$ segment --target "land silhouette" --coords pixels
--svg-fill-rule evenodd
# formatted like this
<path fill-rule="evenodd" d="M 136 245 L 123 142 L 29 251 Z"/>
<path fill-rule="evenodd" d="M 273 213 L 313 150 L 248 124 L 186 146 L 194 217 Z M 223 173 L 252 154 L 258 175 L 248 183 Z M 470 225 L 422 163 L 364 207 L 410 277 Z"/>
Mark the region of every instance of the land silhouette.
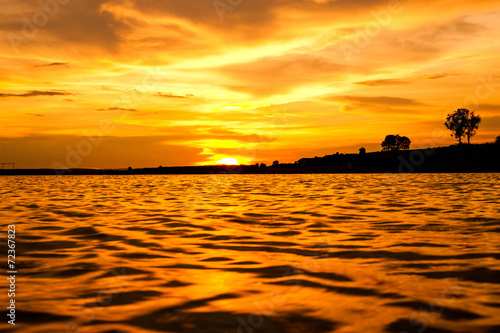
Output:
<path fill-rule="evenodd" d="M 451 135 L 458 139 L 460 145 L 462 142 L 462 138 L 467 137 L 468 144 L 470 144 L 470 140 L 476 133 L 481 122 L 481 118 L 479 115 L 475 115 L 474 111 L 471 112 L 467 109 L 458 109 L 452 113 L 447 115 L 446 121 L 444 125 L 453 133 Z"/>
<path fill-rule="evenodd" d="M 360 153 L 354 153 L 348 154 L 338 153 L 321 157 L 302 158 L 292 163 L 280 163 L 276 160 L 270 167 L 264 163 L 249 165 L 216 165 L 144 168 L 102 169 L 67 169 L 63 170 L 45 169 L 10 169 L 0 170 L 0 175 L 123 175 L 146 174 L 267 174 L 294 173 L 433 173 L 447 173 L 500 172 L 500 140 L 498 137 L 495 143 L 491 143 L 460 145 L 454 145 L 447 147 L 370 152 L 360 149 Z"/>
<path fill-rule="evenodd" d="M 404 136 L 394 135 L 387 135 L 385 139 L 382 143 L 382 151 L 390 151 L 409 150 L 411 142 L 411 141 L 408 137 Z"/>
<path fill-rule="evenodd" d="M 470 140 L 476 134 L 482 117 L 466 109 L 458 109 L 446 117 L 445 126 L 458 141 L 458 144 L 444 147 L 418 149 L 410 150 L 411 141 L 408 137 L 398 135 L 387 135 L 381 144 L 383 150 L 368 153 L 364 147 L 360 148 L 358 154 L 354 153 L 344 154 L 339 152 L 321 157 L 307 158 L 302 158 L 292 163 L 280 163 L 277 159 L 269 166 L 264 163 L 257 163 L 250 165 L 215 165 L 170 167 L 144 168 L 134 169 L 130 167 L 121 169 L 10 169 L 0 170 L 0 175 L 123 175 L 146 174 L 269 174 L 292 173 L 429 173 L 447 173 L 500 172 L 500 134 L 492 143 L 471 144 Z M 462 138 L 467 138 L 467 144 L 463 144 Z"/>

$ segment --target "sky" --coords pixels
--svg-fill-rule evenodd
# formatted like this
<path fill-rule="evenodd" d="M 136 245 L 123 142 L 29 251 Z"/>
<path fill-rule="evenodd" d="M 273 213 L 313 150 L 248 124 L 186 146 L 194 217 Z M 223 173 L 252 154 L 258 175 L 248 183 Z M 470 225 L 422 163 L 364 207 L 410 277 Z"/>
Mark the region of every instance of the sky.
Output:
<path fill-rule="evenodd" d="M 469 108 L 482 116 L 482 122 L 473 143 L 493 141 L 500 131 L 500 2 L 491 0 L 388 1 L 384 0 L 188 0 L 4 0 L 0 17 L 0 162 L 14 162 L 22 168 L 104 168 L 174 166 L 214 164 L 224 158 L 235 158 L 241 163 L 291 163 L 301 158 L 355 152 L 361 147 L 377 152 L 387 134 L 405 135 L 412 140 L 411 149 L 452 145 L 455 141 L 443 125 L 447 114 L 459 108 Z"/>

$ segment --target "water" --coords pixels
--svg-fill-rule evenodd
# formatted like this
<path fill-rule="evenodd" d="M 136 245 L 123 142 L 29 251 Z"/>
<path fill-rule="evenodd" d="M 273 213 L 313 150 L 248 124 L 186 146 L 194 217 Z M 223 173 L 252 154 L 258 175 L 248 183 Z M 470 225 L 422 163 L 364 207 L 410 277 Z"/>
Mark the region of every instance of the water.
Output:
<path fill-rule="evenodd" d="M 0 331 L 37 332 L 301 332 L 500 332 L 500 174 L 416 174 L 407 176 L 385 175 L 221 175 L 0 177 L 0 216 L 5 240 L 7 224 L 16 224 L 16 326 L 7 325 L 5 314 L 0 324 Z M 2 307 L 8 303 L 6 283 L 1 292 Z"/>

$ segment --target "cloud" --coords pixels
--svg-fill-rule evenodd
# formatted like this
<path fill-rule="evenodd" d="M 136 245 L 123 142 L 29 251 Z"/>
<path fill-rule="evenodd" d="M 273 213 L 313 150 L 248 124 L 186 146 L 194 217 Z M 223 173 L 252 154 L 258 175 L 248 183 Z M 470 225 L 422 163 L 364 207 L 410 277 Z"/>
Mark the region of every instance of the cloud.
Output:
<path fill-rule="evenodd" d="M 398 85 L 407 85 L 412 83 L 412 82 L 424 80 L 433 80 L 445 78 L 449 77 L 462 75 L 463 74 L 449 73 L 440 73 L 442 74 L 424 75 L 416 77 L 411 77 L 404 79 L 383 79 L 367 81 L 355 82 L 355 84 L 363 86 L 377 86 Z"/>
<path fill-rule="evenodd" d="M 36 67 L 43 67 L 60 66 L 69 64 L 69 62 L 53 62 L 53 63 L 38 65 L 33 66 Z"/>
<path fill-rule="evenodd" d="M 55 161 L 60 165 L 68 167 L 97 168 L 149 167 L 181 165 L 193 165 L 204 160 L 205 156 L 200 155 L 203 149 L 179 144 L 173 144 L 165 143 L 165 136 L 109 137 L 105 137 L 98 145 L 92 144 L 88 137 L 73 135 L 58 135 L 32 135 L 14 138 L 0 137 L 0 155 L 24 167 L 41 168 L 51 167 Z M 76 153 L 79 146 L 83 142 L 90 143 L 91 152 L 80 156 Z"/>
<path fill-rule="evenodd" d="M 281 56 L 266 57 L 250 62 L 226 66 L 218 69 L 217 71 L 230 78 L 233 83 L 225 85 L 229 89 L 249 93 L 256 96 L 268 96 L 268 95 L 289 93 L 292 89 L 304 85 L 321 82 L 332 82 L 340 79 L 340 74 L 349 71 L 358 71 L 360 69 L 333 62 L 329 59 L 311 54 L 292 53 Z"/>
<path fill-rule="evenodd" d="M 275 138 L 253 134 L 243 134 L 236 131 L 215 126 L 176 126 L 160 129 L 167 134 L 147 136 L 120 137 L 116 136 L 104 136 L 99 144 L 93 144 L 98 137 L 92 141 L 87 137 L 75 135 L 58 134 L 50 135 L 35 134 L 19 137 L 0 137 L 0 155 L 27 167 L 49 167 L 55 162 L 72 167 L 69 163 L 79 161 L 78 167 L 118 168 L 123 167 L 143 167 L 163 165 L 193 165 L 201 163 L 207 159 L 207 155 L 202 155 L 203 148 L 193 146 L 192 141 L 202 142 L 209 139 L 235 141 L 241 142 L 241 148 L 248 144 L 253 144 L 274 142 Z M 74 153 L 84 141 L 92 144 L 91 153 L 84 156 L 75 156 L 72 152 L 68 158 L 68 146 Z"/>
<path fill-rule="evenodd" d="M 431 63 L 441 70 L 450 68 L 450 72 L 460 68 L 461 72 L 465 69 L 453 65 L 446 60 L 461 55 L 469 55 L 479 51 L 485 45 L 479 42 L 486 35 L 496 28 L 483 25 L 480 19 L 472 15 L 457 17 L 455 13 L 452 18 L 445 16 L 436 20 L 424 19 L 408 14 L 406 4 L 405 5 L 404 16 L 393 16 L 392 24 L 380 29 L 377 34 L 370 34 L 365 31 L 366 22 L 359 23 L 357 32 L 344 37 L 339 31 L 337 38 L 323 49 L 322 53 L 347 64 L 360 65 L 382 71 L 392 69 L 401 68 L 405 65 L 409 68 L 426 68 Z M 404 85 L 410 83 L 405 79 L 388 77 L 388 80 L 378 81 L 359 81 L 364 85 Z M 402 18 L 417 19 L 410 24 Z M 415 8 L 418 12 L 421 8 Z M 341 32 L 344 28 L 339 28 Z"/>
<path fill-rule="evenodd" d="M 487 28 L 481 24 L 467 21 L 467 17 L 460 17 L 462 18 L 455 19 L 445 23 L 436 24 L 427 28 L 422 29 L 414 34 L 422 41 L 426 41 L 427 43 L 446 42 L 452 39 L 464 39 L 471 35 L 475 35 L 484 31 Z"/>
<path fill-rule="evenodd" d="M 340 110 L 345 113 L 352 113 L 395 114 L 417 114 L 421 112 L 421 107 L 425 105 L 417 100 L 403 97 L 383 96 L 364 96 L 342 95 L 328 95 L 320 98 L 322 100 L 330 102 L 342 104 Z"/>
<path fill-rule="evenodd" d="M 460 50 L 465 45 L 470 44 L 473 39 L 481 36 L 488 28 L 478 23 L 467 22 L 467 16 L 442 22 L 427 24 L 411 29 L 399 31 L 391 31 L 384 35 L 384 39 L 382 43 L 376 45 L 378 51 L 382 51 L 386 50 L 392 54 L 396 53 L 400 63 L 407 62 L 420 62 L 432 60 L 442 55 L 452 53 L 456 50 Z"/>
<path fill-rule="evenodd" d="M 246 143 L 267 143 L 275 141 L 277 139 L 269 136 L 254 134 L 244 134 L 237 131 L 220 126 L 205 126 L 172 126 L 161 128 L 160 131 L 169 133 L 163 137 L 168 141 L 189 141 L 212 140 L 231 140 Z"/>
<path fill-rule="evenodd" d="M 160 92 L 153 96 L 156 96 L 170 98 L 187 98 L 194 97 L 194 95 L 193 94 L 179 95 L 175 95 L 172 93 L 163 94 Z"/>
<path fill-rule="evenodd" d="M 423 104 L 413 99 L 403 98 L 399 97 L 377 96 L 355 96 L 346 95 L 337 97 L 342 101 L 349 101 L 365 103 L 369 103 L 379 105 L 404 106 L 412 106 L 421 105 Z M 333 96 L 326 99 L 327 100 L 334 100 L 337 98 Z"/>
<path fill-rule="evenodd" d="M 107 108 L 104 108 L 106 109 L 100 108 L 101 109 L 96 109 L 96 111 L 129 111 L 133 112 L 134 111 L 138 111 L 135 109 L 124 108 L 116 107 L 111 107 Z"/>
<path fill-rule="evenodd" d="M 380 80 L 376 80 L 366 81 L 357 82 L 354 84 L 365 86 L 378 86 L 397 85 L 407 85 L 411 83 L 411 81 L 410 80 L 392 79 L 378 79 Z"/>
<path fill-rule="evenodd" d="M 37 50 L 52 51 L 55 47 L 60 53 L 73 53 L 81 56 L 97 52 L 116 53 L 119 49 L 120 43 L 124 40 L 123 36 L 132 31 L 131 27 L 135 24 L 133 18 L 122 18 L 117 14 L 103 8 L 103 4 L 110 1 L 104 0 L 93 0 L 71 1 L 62 4 L 58 2 L 44 1 L 29 0 L 11 6 L 7 5 L 0 17 L 1 22 L 0 29 L 17 35 L 18 40 L 22 40 L 20 46 L 25 50 L 37 44 Z M 57 6 L 57 12 L 55 12 L 55 6 Z M 57 47 L 62 43 L 63 47 Z M 78 50 L 73 49 L 77 46 Z"/>
<path fill-rule="evenodd" d="M 169 18 L 173 21 L 184 21 L 184 25 L 203 27 L 209 34 L 215 32 L 222 36 L 227 36 L 236 35 L 243 36 L 247 39 L 255 39 L 268 34 L 275 20 L 277 15 L 274 10 L 276 6 L 276 2 L 267 0 L 254 0 L 250 2 L 243 1 L 240 5 L 227 6 L 227 10 L 223 13 L 214 5 L 216 1 L 191 1 L 187 2 L 174 0 L 152 1 L 130 0 L 133 9 L 147 16 L 154 17 Z"/>
<path fill-rule="evenodd" d="M 490 104 L 484 103 L 480 104 L 479 103 L 478 110 L 480 111 L 484 110 L 485 111 L 500 111 L 500 104 Z"/>
<path fill-rule="evenodd" d="M 66 92 L 56 91 L 42 91 L 32 90 L 34 91 L 29 91 L 23 94 L 15 94 L 7 93 L 9 94 L 0 93 L 0 97 L 26 97 L 47 96 L 57 96 L 74 95 L 74 94 Z"/>
<path fill-rule="evenodd" d="M 375 9 L 386 7 L 388 0 L 372 0 L 368 2 L 364 0 L 261 0 L 243 1 L 211 0 L 189 1 L 167 0 L 159 1 L 127 0 L 107 0 L 100 9 L 109 12 L 116 19 L 122 20 L 132 32 L 128 34 L 128 38 L 121 41 L 125 44 L 131 41 L 133 46 L 139 44 L 142 48 L 133 52 L 153 51 L 159 48 L 170 51 L 164 53 L 164 57 L 177 57 L 168 52 L 177 52 L 181 59 L 192 58 L 202 54 L 219 54 L 234 46 L 250 47 L 260 42 L 275 39 L 280 42 L 293 39 L 298 35 L 322 25 L 338 25 L 334 22 L 342 22 L 347 17 L 355 17 L 358 21 L 372 19 L 371 12 Z M 128 23 L 127 18 L 132 19 Z"/>
<path fill-rule="evenodd" d="M 102 8 L 103 0 L 86 0 L 84 1 L 70 1 L 68 4 L 60 6 L 59 13 L 52 18 L 45 28 L 52 36 L 71 44 L 78 44 L 87 46 L 86 52 L 90 51 L 96 46 L 105 51 L 112 52 L 116 52 L 123 37 L 126 33 L 131 31 L 131 26 L 133 23 L 131 19 L 122 19 L 113 13 Z"/>

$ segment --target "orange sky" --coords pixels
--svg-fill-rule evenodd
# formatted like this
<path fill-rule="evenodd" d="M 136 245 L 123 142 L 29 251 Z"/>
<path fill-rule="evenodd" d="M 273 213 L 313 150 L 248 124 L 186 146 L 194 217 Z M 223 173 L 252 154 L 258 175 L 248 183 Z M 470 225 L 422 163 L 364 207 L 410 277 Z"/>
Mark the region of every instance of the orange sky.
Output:
<path fill-rule="evenodd" d="M 500 5 L 499 1 L 469 0 L 406 1 L 316 0 L 150 0 L 3 0 L 0 22 L 0 162 L 15 162 L 23 168 L 54 167 L 95 167 L 104 168 L 211 164 L 225 157 L 236 158 L 241 162 L 293 162 L 302 157 L 311 157 L 340 152 L 356 152 L 362 145 L 369 151 L 380 150 L 380 144 L 387 134 L 406 135 L 412 140 L 412 148 L 447 145 L 454 142 L 443 125 L 446 114 L 462 106 L 476 110 L 484 119 L 473 142 L 492 141 L 500 132 Z"/>

